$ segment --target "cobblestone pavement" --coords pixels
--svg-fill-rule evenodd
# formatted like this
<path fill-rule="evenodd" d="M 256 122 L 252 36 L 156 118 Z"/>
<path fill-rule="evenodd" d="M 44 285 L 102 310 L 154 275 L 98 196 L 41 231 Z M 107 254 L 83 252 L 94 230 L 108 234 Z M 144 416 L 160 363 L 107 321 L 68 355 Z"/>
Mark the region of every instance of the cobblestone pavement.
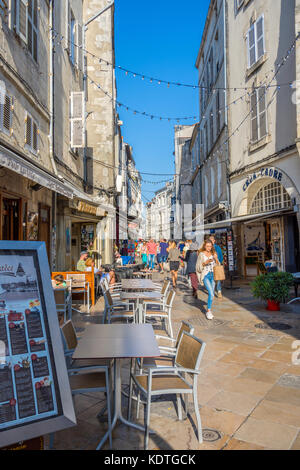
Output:
<path fill-rule="evenodd" d="M 215 298 L 213 308 L 214 320 L 208 321 L 204 315 L 207 296 L 205 292 L 199 292 L 199 299 L 194 299 L 188 286 L 181 277 L 178 286 L 172 316 L 174 335 L 178 331 L 181 320 L 187 320 L 195 326 L 194 334 L 206 342 L 198 389 L 204 441 L 201 445 L 197 442 L 194 411 L 191 403 L 188 418 L 182 422 L 178 420 L 176 410 L 176 399 L 170 397 L 154 400 L 151 409 L 151 427 L 156 433 L 151 436 L 149 448 L 159 450 L 193 450 L 300 449 L 300 366 L 292 363 L 292 345 L 295 340 L 300 340 L 300 304 L 283 305 L 280 312 L 268 312 L 263 303 L 253 298 L 246 283 L 241 284 L 239 289 L 223 289 L 223 299 Z M 104 394 L 95 393 L 75 396 L 75 407 L 78 424 L 74 428 L 56 433 L 54 449 L 95 449 L 106 429 L 106 418 L 97 419 L 97 415 L 105 403 Z M 113 448 L 123 450 L 143 449 L 143 434 L 119 424 L 113 432 Z M 90 316 L 82 315 L 73 318 L 79 337 L 88 323 L 101 323 L 103 299 L 100 299 Z M 125 393 L 128 386 L 129 364 L 125 363 L 122 372 Z M 127 398 L 123 396 L 124 415 L 127 409 Z M 138 421 L 143 424 L 143 406 Z"/>

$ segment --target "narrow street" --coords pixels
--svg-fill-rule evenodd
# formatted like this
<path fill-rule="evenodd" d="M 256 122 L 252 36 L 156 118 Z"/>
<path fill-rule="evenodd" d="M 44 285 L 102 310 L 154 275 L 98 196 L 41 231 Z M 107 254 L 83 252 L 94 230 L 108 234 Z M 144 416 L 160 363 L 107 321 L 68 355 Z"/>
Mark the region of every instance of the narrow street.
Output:
<path fill-rule="evenodd" d="M 199 293 L 200 300 L 194 299 L 184 279 L 180 278 L 173 309 L 172 321 L 176 336 L 181 320 L 189 321 L 195 328 L 195 335 L 206 342 L 198 388 L 198 393 L 203 430 L 203 444 L 198 444 L 196 435 L 193 408 L 190 403 L 190 414 L 185 421 L 178 422 L 175 397 L 155 400 L 152 405 L 150 427 L 158 433 L 151 436 L 149 450 L 219 450 L 300 449 L 300 366 L 292 364 L 292 343 L 300 338 L 299 305 L 283 305 L 281 312 L 270 313 L 266 311 L 265 305 L 252 297 L 247 282 L 241 283 L 238 290 L 223 289 L 223 300 L 214 298 L 214 318 L 211 322 L 205 318 L 203 307 L 206 293 Z M 75 405 L 78 427 L 56 433 L 54 449 L 95 449 L 106 429 L 106 418 L 98 420 L 97 415 L 105 402 L 104 395 L 94 393 L 75 396 Z M 143 449 L 143 433 L 130 430 L 121 424 L 113 433 L 113 449 L 133 450 Z M 82 314 L 73 317 L 79 337 L 88 324 L 102 322 L 103 301 L 101 297 L 89 317 Z M 123 368 L 123 392 L 128 390 L 129 365 Z M 124 414 L 127 409 L 127 398 L 123 396 Z M 143 407 L 140 412 L 139 423 L 143 423 Z M 135 418 L 135 406 L 132 414 Z"/>

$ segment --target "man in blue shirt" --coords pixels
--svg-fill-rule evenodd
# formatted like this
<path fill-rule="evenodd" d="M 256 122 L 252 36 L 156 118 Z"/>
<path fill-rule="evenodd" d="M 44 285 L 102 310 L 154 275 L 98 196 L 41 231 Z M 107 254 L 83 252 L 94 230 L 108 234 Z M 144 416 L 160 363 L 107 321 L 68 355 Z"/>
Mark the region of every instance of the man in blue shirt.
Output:
<path fill-rule="evenodd" d="M 157 256 L 159 265 L 161 269 L 161 273 L 165 272 L 164 271 L 163 266 L 164 264 L 167 260 L 168 254 L 167 250 L 168 246 L 168 244 L 165 239 L 162 239 L 160 242 L 159 247 L 160 245 L 160 252 Z"/>
<path fill-rule="evenodd" d="M 213 245 L 218 257 L 218 261 L 219 261 L 221 265 L 223 262 L 223 255 L 222 250 L 220 246 L 216 244 L 215 236 L 213 235 L 211 235 L 209 239 L 213 244 Z M 218 298 L 222 298 L 222 290 L 221 281 L 217 281 L 216 283 L 216 287 L 217 293 Z"/>

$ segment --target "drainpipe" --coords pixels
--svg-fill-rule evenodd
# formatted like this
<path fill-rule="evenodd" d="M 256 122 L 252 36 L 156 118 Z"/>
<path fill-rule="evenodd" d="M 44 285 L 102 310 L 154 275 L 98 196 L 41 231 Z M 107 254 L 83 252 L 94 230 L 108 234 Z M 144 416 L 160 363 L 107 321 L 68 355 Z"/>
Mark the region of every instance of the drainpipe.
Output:
<path fill-rule="evenodd" d="M 50 0 L 49 9 L 49 23 L 50 27 L 49 50 L 49 60 L 50 78 L 49 82 L 50 114 L 50 122 L 49 145 L 49 154 L 54 173 L 57 178 L 58 174 L 54 158 L 54 57 L 53 36 L 53 32 L 55 19 L 54 4 L 54 0 Z M 50 251 L 51 255 L 51 259 L 49 261 L 51 271 L 56 269 L 56 243 L 57 221 L 56 211 L 57 205 L 57 194 L 54 190 L 52 193 L 52 228 L 50 236 L 51 244 Z"/>

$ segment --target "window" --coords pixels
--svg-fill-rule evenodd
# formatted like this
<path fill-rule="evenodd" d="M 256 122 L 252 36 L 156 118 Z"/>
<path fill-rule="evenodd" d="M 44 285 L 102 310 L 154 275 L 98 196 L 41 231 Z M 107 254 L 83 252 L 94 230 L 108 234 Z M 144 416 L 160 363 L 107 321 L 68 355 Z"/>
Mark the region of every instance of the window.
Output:
<path fill-rule="evenodd" d="M 250 68 L 264 55 L 265 51 L 264 27 L 264 17 L 263 15 L 254 23 L 253 23 L 247 34 L 248 52 L 248 68 Z"/>
<path fill-rule="evenodd" d="M 66 6 L 67 8 L 67 49 L 69 54 L 70 60 L 73 65 L 75 65 L 76 56 L 75 52 L 76 46 L 75 48 L 76 40 L 76 22 L 74 14 L 70 6 L 70 2 L 68 1 Z"/>
<path fill-rule="evenodd" d="M 34 60 L 37 62 L 38 58 L 38 9 L 37 0 L 28 0 L 28 39 L 27 41 L 28 49 Z"/>
<path fill-rule="evenodd" d="M 38 152 L 38 138 L 39 132 L 38 125 L 36 122 L 29 113 L 27 113 L 25 121 L 25 143 L 27 147 L 32 153 L 37 154 Z"/>
<path fill-rule="evenodd" d="M 28 29 L 28 7 L 27 0 L 12 0 L 11 7 L 11 26 L 15 31 L 18 36 L 26 43 L 27 43 L 28 32 L 27 27 Z"/>
<path fill-rule="evenodd" d="M 267 120 L 266 87 L 262 87 L 255 89 L 251 96 L 250 100 L 251 112 L 251 142 L 257 142 L 262 138 L 267 135 Z"/>
<path fill-rule="evenodd" d="M 213 61 L 214 57 L 213 47 L 210 52 L 209 63 L 209 91 L 211 92 L 214 82 L 214 65 Z"/>
<path fill-rule="evenodd" d="M 252 203 L 250 214 L 255 214 L 263 212 L 268 212 L 270 211 L 283 209 L 291 207 L 291 200 L 289 195 L 283 186 L 278 182 L 273 182 L 259 190 Z"/>
<path fill-rule="evenodd" d="M 10 95 L 9 97 L 5 92 L 3 93 L 1 89 L 1 94 L 0 115 L 0 127 L 1 131 L 7 134 L 11 134 L 12 132 L 12 123 L 13 103 L 13 99 Z"/>

